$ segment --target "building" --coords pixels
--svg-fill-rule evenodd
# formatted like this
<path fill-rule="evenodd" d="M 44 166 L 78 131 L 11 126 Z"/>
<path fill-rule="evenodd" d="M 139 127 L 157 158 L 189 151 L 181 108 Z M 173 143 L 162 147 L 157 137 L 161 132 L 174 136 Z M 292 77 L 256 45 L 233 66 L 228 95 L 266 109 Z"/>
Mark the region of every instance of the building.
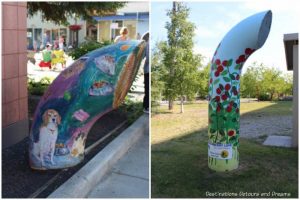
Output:
<path fill-rule="evenodd" d="M 27 49 L 31 50 L 36 48 L 40 49 L 41 45 L 46 46 L 44 45 L 48 42 L 53 44 L 56 39 L 57 41 L 60 36 L 65 37 L 65 45 L 74 45 L 74 43 L 79 43 L 83 42 L 86 35 L 86 30 L 85 21 L 81 20 L 75 20 L 75 18 L 69 18 L 68 21 L 71 25 L 77 24 L 80 26 L 80 30 L 72 30 L 72 27 L 74 28 L 74 26 L 68 26 L 60 25 L 47 21 L 41 21 L 42 18 L 40 13 L 37 14 L 27 18 Z M 78 38 L 77 35 L 77 31 L 78 33 Z"/>
<path fill-rule="evenodd" d="M 2 149 L 16 143 L 28 136 L 29 125 L 28 114 L 28 104 L 27 81 L 27 68 L 26 31 L 26 24 L 27 6 L 26 2 L 2 2 Z"/>
<path fill-rule="evenodd" d="M 99 42 L 103 41 L 112 40 L 119 35 L 119 32 L 122 27 L 125 26 L 129 29 L 129 37 L 132 39 L 140 39 L 141 36 L 149 30 L 149 2 L 128 2 L 124 8 L 118 10 L 116 14 L 107 16 L 100 17 L 96 16 L 93 18 L 98 22 L 95 24 L 87 24 L 87 36 L 97 39 Z"/>
<path fill-rule="evenodd" d="M 289 71 L 293 71 L 293 126 L 292 143 L 292 147 L 298 147 L 298 136 L 299 132 L 298 121 L 298 101 L 299 97 L 298 90 L 298 64 L 299 60 L 298 55 L 299 57 L 298 44 L 298 33 L 294 33 L 290 34 L 284 34 L 284 40 L 283 38 L 284 43 L 287 68 Z"/>
<path fill-rule="evenodd" d="M 71 26 L 58 25 L 48 21 L 41 21 L 41 14 L 39 13 L 33 16 L 27 18 L 27 49 L 40 49 L 42 43 L 44 47 L 47 42 L 53 43 L 62 35 L 65 39 L 65 45 L 70 46 L 70 45 L 75 46 L 85 41 L 86 38 L 94 39 L 100 42 L 103 41 L 112 41 L 119 33 L 120 28 L 124 26 L 128 27 L 129 31 L 129 37 L 132 39 L 140 39 L 139 37 L 149 30 L 149 2 L 128 2 L 124 7 L 111 15 L 102 17 L 94 16 L 95 23 L 91 23 L 81 20 L 75 20 L 75 18 L 69 18 L 68 21 L 71 25 Z M 80 28 L 80 30 L 75 30 Z"/>

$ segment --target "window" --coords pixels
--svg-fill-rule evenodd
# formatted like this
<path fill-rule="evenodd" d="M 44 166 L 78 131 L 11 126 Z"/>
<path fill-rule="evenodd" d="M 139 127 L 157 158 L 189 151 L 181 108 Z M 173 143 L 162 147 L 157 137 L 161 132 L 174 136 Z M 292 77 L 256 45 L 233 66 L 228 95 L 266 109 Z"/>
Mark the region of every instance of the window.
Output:
<path fill-rule="evenodd" d="M 33 48 L 36 49 L 40 49 L 40 47 L 42 43 L 42 30 L 41 28 L 38 28 L 34 29 L 34 35 Z"/>
<path fill-rule="evenodd" d="M 129 33 L 128 35 L 130 39 L 136 39 L 137 37 L 136 33 L 137 25 L 136 27 L 137 22 L 134 20 L 127 20 L 125 21 L 124 22 L 124 27 L 125 25 L 128 29 Z"/>
<path fill-rule="evenodd" d="M 28 28 L 27 31 L 27 49 L 33 49 L 33 33 L 32 28 Z"/>
<path fill-rule="evenodd" d="M 120 30 L 123 26 L 123 21 L 119 20 L 116 20 L 112 21 L 112 24 L 116 24 L 115 25 L 111 27 L 111 40 L 114 40 L 116 36 L 120 35 Z"/>

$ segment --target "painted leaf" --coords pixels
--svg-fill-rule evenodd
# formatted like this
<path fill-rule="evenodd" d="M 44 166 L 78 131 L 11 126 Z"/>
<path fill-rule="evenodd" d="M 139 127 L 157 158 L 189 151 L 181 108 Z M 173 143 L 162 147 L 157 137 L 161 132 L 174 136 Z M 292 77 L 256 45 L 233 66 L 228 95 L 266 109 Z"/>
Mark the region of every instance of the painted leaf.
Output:
<path fill-rule="evenodd" d="M 222 91 L 224 88 L 225 87 L 221 84 L 219 84 L 219 87 Z"/>
<path fill-rule="evenodd" d="M 233 80 L 235 80 L 235 76 L 233 74 L 229 74 L 230 78 Z"/>
<path fill-rule="evenodd" d="M 228 59 L 227 66 L 231 66 L 233 61 L 231 58 L 229 61 Z"/>
<path fill-rule="evenodd" d="M 230 95 L 228 91 L 225 92 L 225 93 L 227 97 L 230 97 Z"/>
<path fill-rule="evenodd" d="M 235 70 L 239 70 L 240 68 L 240 64 L 237 64 L 234 68 Z"/>
<path fill-rule="evenodd" d="M 222 142 L 226 141 L 226 137 L 222 137 L 220 141 L 221 142 Z"/>
<path fill-rule="evenodd" d="M 229 71 L 225 70 L 220 74 L 223 76 L 228 74 L 228 72 Z"/>
<path fill-rule="evenodd" d="M 229 140 L 230 143 L 236 142 L 236 136 L 232 136 Z"/>
<path fill-rule="evenodd" d="M 226 77 L 223 77 L 224 81 L 226 82 L 230 82 L 230 78 Z"/>
<path fill-rule="evenodd" d="M 223 130 L 219 130 L 219 134 L 223 136 L 225 135 L 225 132 Z"/>
<path fill-rule="evenodd" d="M 216 131 L 217 130 L 211 129 L 210 128 L 210 133 L 215 133 Z"/>
<path fill-rule="evenodd" d="M 214 84 L 215 84 L 219 83 L 220 79 L 216 79 L 214 82 Z"/>

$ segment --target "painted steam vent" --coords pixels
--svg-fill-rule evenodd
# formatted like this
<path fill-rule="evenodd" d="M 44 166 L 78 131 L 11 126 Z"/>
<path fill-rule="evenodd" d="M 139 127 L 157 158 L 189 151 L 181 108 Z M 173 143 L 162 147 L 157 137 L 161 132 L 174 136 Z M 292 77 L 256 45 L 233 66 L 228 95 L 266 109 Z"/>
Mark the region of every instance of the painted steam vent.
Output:
<path fill-rule="evenodd" d="M 31 168 L 36 169 L 55 169 L 73 166 L 81 162 L 84 158 L 84 154 L 85 142 L 90 129 L 97 120 L 106 113 L 118 107 L 125 97 L 132 84 L 145 53 L 145 43 L 142 41 L 126 41 L 99 49 L 87 54 L 76 61 L 59 75 L 50 86 L 40 101 L 36 110 L 30 134 L 30 144 L 29 155 Z"/>
<path fill-rule="evenodd" d="M 218 46 L 211 63 L 209 86 L 209 119 L 208 134 L 209 138 L 208 145 L 208 165 L 212 170 L 219 171 L 228 171 L 238 168 L 239 162 L 239 154 L 238 150 L 239 144 L 240 112 L 240 96 L 239 92 L 240 88 L 240 79 L 242 68 L 248 57 L 258 49 L 262 47 L 268 36 L 271 27 L 272 15 L 271 11 L 266 11 L 251 16 L 245 19 L 231 29 L 225 36 Z"/>

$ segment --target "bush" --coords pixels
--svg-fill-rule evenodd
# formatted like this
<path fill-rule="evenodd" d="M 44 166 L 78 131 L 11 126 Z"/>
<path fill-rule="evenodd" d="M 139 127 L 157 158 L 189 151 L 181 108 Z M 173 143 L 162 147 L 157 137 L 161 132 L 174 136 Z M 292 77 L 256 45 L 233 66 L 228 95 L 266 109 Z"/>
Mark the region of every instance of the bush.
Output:
<path fill-rule="evenodd" d="M 259 94 L 258 99 L 260 101 L 267 101 L 271 100 L 270 97 L 270 95 L 266 94 Z"/>
<path fill-rule="evenodd" d="M 105 46 L 109 45 L 112 43 L 109 41 L 105 41 L 100 43 L 92 40 L 90 40 L 85 42 L 84 42 L 79 45 L 79 47 L 71 51 L 69 54 L 72 58 L 76 60 L 77 59 L 86 54 L 96 49 L 101 48 Z"/>
<path fill-rule="evenodd" d="M 33 95 L 37 95 L 42 96 L 52 82 L 51 78 L 47 77 L 42 78 L 39 82 L 35 82 L 34 79 L 30 78 L 29 77 L 28 84 L 28 89 L 30 94 Z"/>
<path fill-rule="evenodd" d="M 142 102 L 135 102 L 129 99 L 128 96 L 126 96 L 124 102 L 120 105 L 119 109 L 126 113 L 129 124 L 130 124 L 137 120 L 143 113 L 143 107 Z"/>

